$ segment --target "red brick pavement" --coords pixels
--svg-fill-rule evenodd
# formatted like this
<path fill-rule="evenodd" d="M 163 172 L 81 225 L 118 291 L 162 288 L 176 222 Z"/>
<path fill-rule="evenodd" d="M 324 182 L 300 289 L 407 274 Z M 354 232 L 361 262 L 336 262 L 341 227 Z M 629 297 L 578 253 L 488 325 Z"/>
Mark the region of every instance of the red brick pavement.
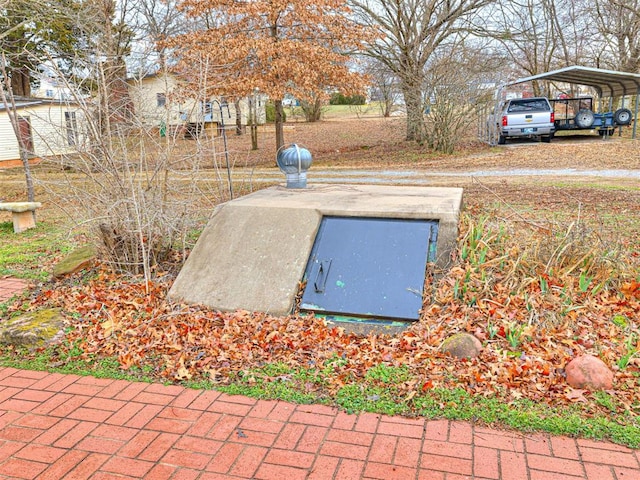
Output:
<path fill-rule="evenodd" d="M 11 277 L 0 277 L 0 302 L 3 302 L 9 299 L 15 295 L 20 293 L 28 286 L 28 282 L 24 280 Z"/>
<path fill-rule="evenodd" d="M 35 479 L 234 479 L 280 480 L 315 479 L 520 480 L 640 480 L 640 452 L 610 443 L 550 436 L 545 434 L 520 434 L 443 420 L 408 419 L 366 413 L 351 415 L 326 406 L 290 404 L 178 387 L 0 368 L 0 478 Z M 0 278 L 0 303 L 23 290 L 28 282 L 11 278 Z"/>
<path fill-rule="evenodd" d="M 33 479 L 235 479 L 284 480 L 310 479 L 519 480 L 591 479 L 596 480 L 640 480 L 640 452 L 610 443 L 538 434 L 523 434 L 476 426 L 463 422 L 401 418 L 366 413 L 351 415 L 326 406 L 302 405 L 232 396 L 213 391 L 192 390 L 179 387 L 4 368 L 0 368 L 0 478 Z"/>

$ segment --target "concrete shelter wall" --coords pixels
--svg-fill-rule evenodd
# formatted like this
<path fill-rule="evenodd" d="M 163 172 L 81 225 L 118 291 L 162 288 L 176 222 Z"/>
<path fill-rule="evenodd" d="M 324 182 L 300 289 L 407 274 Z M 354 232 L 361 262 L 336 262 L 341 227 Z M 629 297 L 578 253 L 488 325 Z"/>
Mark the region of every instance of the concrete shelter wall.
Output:
<path fill-rule="evenodd" d="M 206 227 L 169 292 L 170 300 L 205 305 L 223 311 L 244 310 L 268 312 L 274 315 L 288 315 L 293 309 L 297 292 L 323 216 L 339 216 L 438 220 L 437 264 L 441 268 L 447 268 L 457 240 L 459 214 L 462 202 L 462 188 L 408 187 L 360 185 L 311 185 L 305 189 L 289 189 L 279 186 L 259 191 L 219 206 Z"/>

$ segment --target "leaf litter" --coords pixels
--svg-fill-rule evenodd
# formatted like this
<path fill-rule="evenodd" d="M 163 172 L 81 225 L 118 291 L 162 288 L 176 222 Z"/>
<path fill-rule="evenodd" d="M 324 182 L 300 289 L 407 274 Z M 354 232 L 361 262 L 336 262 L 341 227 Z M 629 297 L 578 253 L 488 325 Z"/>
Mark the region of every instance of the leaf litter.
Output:
<path fill-rule="evenodd" d="M 238 374 L 276 364 L 295 370 L 310 369 L 321 372 L 322 382 L 307 382 L 302 388 L 320 398 L 330 398 L 346 385 L 362 382 L 371 368 L 382 365 L 407 369 L 409 376 L 393 386 L 407 405 L 414 397 L 435 388 L 462 389 L 475 396 L 494 397 L 508 403 L 521 399 L 556 406 L 581 404 L 586 415 L 614 412 L 638 415 L 640 408 L 640 329 L 640 283 L 635 264 L 609 257 L 608 253 L 593 248 L 593 237 L 582 238 L 575 226 L 560 233 L 529 224 L 514 234 L 502 222 L 490 223 L 489 217 L 464 215 L 453 268 L 430 277 L 420 320 L 398 335 L 376 334 L 356 335 L 312 315 L 293 314 L 282 318 L 250 311 L 220 312 L 202 306 L 170 303 L 166 298 L 171 282 L 169 274 L 147 285 L 140 279 L 120 276 L 102 267 L 90 281 L 60 281 L 39 292 L 32 300 L 29 309 L 51 306 L 62 308 L 68 323 L 66 341 L 57 346 L 58 361 L 73 355 L 82 359 L 116 358 L 124 371 L 142 371 L 163 381 L 175 382 L 204 380 L 223 386 L 236 380 Z M 566 384 L 564 368 L 571 359 L 584 353 L 600 357 L 614 372 L 613 407 L 596 401 L 592 392 L 573 389 Z M 460 332 L 474 333 L 484 344 L 480 355 L 473 359 L 455 359 L 439 350 L 447 336 Z M 265 379 L 274 382 L 291 382 L 291 376 L 282 373 Z M 523 242 L 523 230 L 530 232 Z"/>

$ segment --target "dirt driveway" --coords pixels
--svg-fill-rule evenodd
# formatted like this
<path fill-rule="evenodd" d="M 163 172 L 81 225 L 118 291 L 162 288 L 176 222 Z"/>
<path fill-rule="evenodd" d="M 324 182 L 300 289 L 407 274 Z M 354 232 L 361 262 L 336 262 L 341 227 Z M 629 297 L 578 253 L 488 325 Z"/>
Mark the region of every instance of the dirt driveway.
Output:
<path fill-rule="evenodd" d="M 589 135 L 557 136 L 551 144 L 529 141 L 513 141 L 504 146 L 491 147 L 478 141 L 474 137 L 464 138 L 455 154 L 445 155 L 434 153 L 425 146 L 404 142 L 404 120 L 400 118 L 366 118 L 334 119 L 312 124 L 306 123 L 288 123 L 285 129 L 285 143 L 296 143 L 309 149 L 313 154 L 315 167 L 347 167 L 351 168 L 380 167 L 396 169 L 419 168 L 441 171 L 488 169 L 534 168 L 544 169 L 559 168 L 592 169 L 640 169 L 640 142 L 630 140 L 630 129 L 621 137 L 616 136 L 604 139 L 595 134 Z M 273 127 L 265 126 L 259 130 L 259 151 L 250 151 L 250 137 L 230 134 L 227 139 L 233 162 L 238 166 L 272 166 L 275 162 L 275 142 Z"/>

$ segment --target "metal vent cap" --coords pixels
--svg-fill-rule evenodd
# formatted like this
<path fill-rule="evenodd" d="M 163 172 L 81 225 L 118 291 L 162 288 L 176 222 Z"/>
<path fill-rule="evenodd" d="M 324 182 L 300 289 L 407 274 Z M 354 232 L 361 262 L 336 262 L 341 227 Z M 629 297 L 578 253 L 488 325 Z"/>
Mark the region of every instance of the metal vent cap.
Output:
<path fill-rule="evenodd" d="M 300 147 L 296 144 L 293 144 L 288 147 L 279 149 L 276 156 L 277 165 L 286 177 L 286 188 L 306 188 L 307 182 L 307 171 L 310 167 L 312 162 L 312 154 L 305 148 Z"/>

